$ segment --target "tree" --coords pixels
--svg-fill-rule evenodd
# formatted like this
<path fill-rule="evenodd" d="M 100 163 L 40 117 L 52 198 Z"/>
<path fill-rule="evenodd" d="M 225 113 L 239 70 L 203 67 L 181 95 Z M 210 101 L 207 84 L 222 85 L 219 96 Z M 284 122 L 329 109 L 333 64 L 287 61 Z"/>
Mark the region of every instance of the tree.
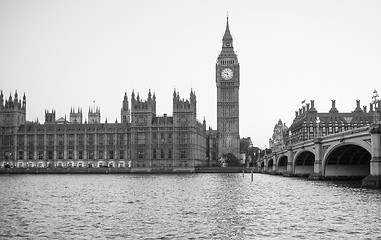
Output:
<path fill-rule="evenodd" d="M 251 137 L 246 137 L 248 138 L 242 138 L 240 141 L 240 151 L 241 153 L 245 153 L 246 157 L 245 161 L 250 161 L 249 163 L 254 161 L 255 157 L 254 153 L 256 153 L 258 148 L 257 147 L 253 147 L 252 140 L 251 142 Z M 249 160 L 250 159 L 252 160 Z"/>
<path fill-rule="evenodd" d="M 223 156 L 222 156 L 225 160 L 226 165 L 229 166 L 238 166 L 240 165 L 240 161 L 239 160 L 236 156 L 231 153 L 226 153 L 228 154 L 223 154 Z"/>

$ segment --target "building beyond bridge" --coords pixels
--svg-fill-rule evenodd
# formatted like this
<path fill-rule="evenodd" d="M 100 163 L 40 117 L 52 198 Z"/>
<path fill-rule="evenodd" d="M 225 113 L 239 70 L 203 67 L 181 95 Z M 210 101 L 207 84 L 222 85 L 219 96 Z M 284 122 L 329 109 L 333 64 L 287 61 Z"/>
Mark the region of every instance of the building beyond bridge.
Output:
<path fill-rule="evenodd" d="M 258 166 L 262 172 L 266 172 L 276 174 L 281 174 L 289 176 L 296 175 L 305 175 L 315 179 L 326 178 L 332 178 L 355 177 L 364 178 L 363 185 L 370 185 L 381 186 L 381 126 L 374 116 L 376 111 L 380 115 L 381 113 L 380 102 L 376 103 L 374 109 L 371 103 L 369 112 L 365 107 L 361 108 L 358 99 L 354 111 L 346 113 L 340 113 L 336 108 L 334 99 L 330 111 L 325 113 L 320 113 L 315 109 L 314 101 L 300 109 L 295 114 L 295 118 L 289 128 L 280 121 L 275 125 L 273 135 L 270 140 L 271 154 L 267 155 L 258 162 Z"/>

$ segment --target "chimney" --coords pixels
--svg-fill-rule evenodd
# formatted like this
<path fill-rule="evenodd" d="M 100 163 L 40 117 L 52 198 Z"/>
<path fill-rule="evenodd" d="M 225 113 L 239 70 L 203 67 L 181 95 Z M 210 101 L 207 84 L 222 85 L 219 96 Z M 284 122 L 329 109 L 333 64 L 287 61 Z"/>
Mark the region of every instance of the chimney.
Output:
<path fill-rule="evenodd" d="M 295 118 L 299 117 L 298 116 L 298 111 L 295 111 Z"/>
<path fill-rule="evenodd" d="M 360 100 L 356 100 L 356 110 L 355 108 L 354 112 L 362 112 L 362 110 L 360 106 Z"/>
<path fill-rule="evenodd" d="M 365 105 L 364 104 L 363 109 L 364 113 L 368 112 L 367 111 L 367 106 Z"/>
<path fill-rule="evenodd" d="M 304 105 L 302 108 L 302 112 L 304 115 L 306 108 Z"/>
<path fill-rule="evenodd" d="M 370 112 L 373 112 L 373 105 L 374 104 L 370 103 Z"/>
<path fill-rule="evenodd" d="M 334 113 L 338 113 L 338 109 L 337 111 L 335 104 L 335 100 L 331 100 L 332 102 L 332 106 L 329 112 L 331 113 L 336 112 Z"/>
<path fill-rule="evenodd" d="M 306 103 L 307 109 L 308 112 L 310 108 L 310 104 L 308 103 Z"/>
<path fill-rule="evenodd" d="M 311 104 L 310 110 L 308 111 L 316 113 L 317 111 L 315 108 L 314 104 L 314 100 L 310 100 Z"/>

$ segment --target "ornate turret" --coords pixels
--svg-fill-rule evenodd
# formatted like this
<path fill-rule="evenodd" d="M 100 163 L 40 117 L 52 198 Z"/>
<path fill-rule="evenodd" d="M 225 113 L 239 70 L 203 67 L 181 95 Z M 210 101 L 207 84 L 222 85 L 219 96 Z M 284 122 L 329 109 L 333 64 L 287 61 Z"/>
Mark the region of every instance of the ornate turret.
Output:
<path fill-rule="evenodd" d="M 122 105 L 121 112 L 121 122 L 124 123 L 129 123 L 130 121 L 130 112 L 128 100 L 126 91 L 125 93 Z"/>
<path fill-rule="evenodd" d="M 53 109 L 50 113 L 49 110 L 45 110 L 45 124 L 50 124 L 55 123 L 56 119 L 56 111 L 54 110 Z"/>
<path fill-rule="evenodd" d="M 26 109 L 26 97 L 25 92 L 23 96 L 22 108 L 25 109 Z"/>
<path fill-rule="evenodd" d="M 223 58 L 229 57 L 230 58 L 236 58 L 237 56 L 235 52 L 234 51 L 233 44 L 233 40 L 232 36 L 230 32 L 229 25 L 229 20 L 227 16 L 227 20 L 226 27 L 224 35 L 222 39 L 222 50 L 218 58 L 220 60 Z M 224 63 L 228 63 L 230 62 L 226 62 Z M 238 62 L 237 60 L 236 63 Z M 233 63 L 232 61 L 231 63 Z"/>
<path fill-rule="evenodd" d="M 94 109 L 90 108 L 89 107 L 88 118 L 88 123 L 91 124 L 100 123 L 101 116 L 100 112 L 100 108 L 98 107 L 94 107 Z"/>
<path fill-rule="evenodd" d="M 179 93 L 175 91 L 173 95 L 173 112 L 183 112 L 192 113 L 195 117 L 196 115 L 196 96 L 192 89 L 190 93 L 190 99 L 188 100 L 180 99 Z"/>
<path fill-rule="evenodd" d="M 232 36 L 230 32 L 229 25 L 229 19 L 227 15 L 227 20 L 225 32 L 223 38 L 223 47 L 233 47 L 233 43 L 232 45 L 233 40 Z"/>
<path fill-rule="evenodd" d="M 83 118 L 82 109 L 78 108 L 76 113 L 75 108 L 71 108 L 70 115 L 70 122 L 73 123 L 82 124 Z"/>
<path fill-rule="evenodd" d="M 139 92 L 135 100 L 134 96 L 134 92 L 132 93 L 131 104 L 131 121 L 132 125 L 136 126 L 137 125 L 147 125 L 152 124 L 152 120 L 155 115 L 156 117 L 156 98 L 154 93 L 152 97 L 151 91 L 149 91 L 148 95 L 147 100 L 140 99 Z"/>
<path fill-rule="evenodd" d="M 4 107 L 4 97 L 3 92 L 1 89 L 0 98 L 0 109 Z"/>
<path fill-rule="evenodd" d="M 20 99 L 19 101 L 17 90 L 16 89 L 13 99 L 11 92 L 8 100 L 4 99 L 3 91 L 0 92 L 0 125 L 5 126 L 20 126 L 20 125 L 25 123 L 26 121 L 26 101 L 25 92 L 24 94 L 23 103 Z"/>

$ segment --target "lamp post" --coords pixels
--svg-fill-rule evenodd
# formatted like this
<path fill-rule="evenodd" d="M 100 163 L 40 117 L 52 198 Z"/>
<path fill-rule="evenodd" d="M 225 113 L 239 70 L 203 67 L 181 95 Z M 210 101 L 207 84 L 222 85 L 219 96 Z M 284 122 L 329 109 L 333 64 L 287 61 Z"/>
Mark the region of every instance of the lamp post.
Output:
<path fill-rule="evenodd" d="M 374 90 L 372 98 L 372 102 L 374 106 L 374 114 L 373 118 L 374 120 L 374 124 L 378 124 L 379 122 L 379 117 L 377 111 L 377 103 L 381 102 L 380 101 L 378 98 L 379 96 L 376 90 Z"/>

